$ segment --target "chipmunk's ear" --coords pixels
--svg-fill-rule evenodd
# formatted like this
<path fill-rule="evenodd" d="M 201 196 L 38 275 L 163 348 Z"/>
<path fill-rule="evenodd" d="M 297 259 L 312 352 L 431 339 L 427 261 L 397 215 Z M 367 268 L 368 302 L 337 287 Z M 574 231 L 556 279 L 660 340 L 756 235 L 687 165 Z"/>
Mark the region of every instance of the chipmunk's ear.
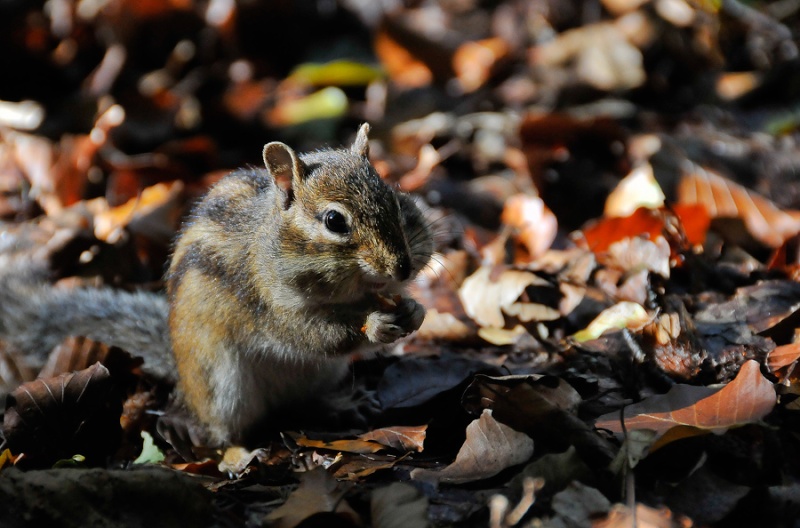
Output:
<path fill-rule="evenodd" d="M 265 145 L 263 152 L 263 159 L 266 167 L 272 176 L 281 195 L 282 206 L 287 209 L 294 197 L 294 188 L 302 181 L 305 176 L 305 166 L 293 149 L 281 142 L 272 142 Z"/>
<path fill-rule="evenodd" d="M 351 153 L 367 158 L 369 155 L 369 148 L 368 135 L 370 128 L 368 123 L 363 123 L 359 129 L 355 140 L 351 148 Z"/>

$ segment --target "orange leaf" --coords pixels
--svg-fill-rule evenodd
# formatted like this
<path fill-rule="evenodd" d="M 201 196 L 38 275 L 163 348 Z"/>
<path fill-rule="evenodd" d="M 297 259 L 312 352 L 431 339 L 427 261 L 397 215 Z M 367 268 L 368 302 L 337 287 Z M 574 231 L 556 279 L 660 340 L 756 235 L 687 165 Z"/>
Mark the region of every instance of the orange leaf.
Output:
<path fill-rule="evenodd" d="M 678 202 L 684 204 L 699 204 L 705 206 L 712 218 L 725 217 L 740 218 L 745 224 L 749 231 L 757 240 L 770 247 L 778 247 L 788 238 L 800 232 L 800 211 L 782 211 L 770 200 L 744 187 L 725 178 L 709 169 L 695 165 L 693 172 L 684 174 L 678 186 Z"/>
<path fill-rule="evenodd" d="M 624 411 L 625 427 L 629 430 L 643 429 L 654 430 L 661 437 L 677 426 L 688 426 L 706 432 L 722 433 L 733 427 L 756 421 L 767 415 L 775 405 L 776 395 L 773 384 L 760 373 L 759 364 L 752 359 L 743 364 L 740 371 L 734 380 L 719 390 L 708 387 L 693 386 L 680 384 L 672 387 L 668 393 L 651 397 L 639 403 L 626 407 Z M 598 417 L 596 427 L 610 430 L 616 433 L 623 433 L 618 411 Z"/>
<path fill-rule="evenodd" d="M 310 439 L 303 436 L 296 439 L 296 442 L 299 446 L 360 454 L 368 454 L 375 453 L 384 449 L 384 446 L 374 441 L 369 441 L 358 439 L 352 439 L 336 440 L 328 442 L 319 440 Z"/>
<path fill-rule="evenodd" d="M 100 213 L 95 218 L 95 235 L 99 239 L 111 243 L 116 242 L 122 235 L 122 229 L 130 225 L 133 221 L 140 220 L 150 215 L 154 215 L 163 220 L 162 215 L 168 219 L 177 215 L 179 211 L 177 206 L 183 189 L 183 183 L 179 181 L 175 181 L 168 183 L 161 183 L 145 188 L 138 197 L 132 199 L 121 205 Z M 163 225 L 170 222 L 158 222 Z"/>
<path fill-rule="evenodd" d="M 508 55 L 509 51 L 508 45 L 502 38 L 496 37 L 483 40 L 466 42 L 457 49 L 453 57 L 453 68 L 464 92 L 473 92 L 485 84 L 495 69 L 498 62 Z"/>
<path fill-rule="evenodd" d="M 519 241 L 524 246 L 528 253 L 527 261 L 534 260 L 549 249 L 557 234 L 557 221 L 555 216 L 539 197 L 517 194 L 506 201 L 502 214 L 502 222 L 516 230 Z"/>
<path fill-rule="evenodd" d="M 794 362 L 800 359 L 800 342 L 798 342 L 776 347 L 767 356 L 767 364 L 771 372 L 775 371 L 789 365 Z"/>
<path fill-rule="evenodd" d="M 583 237 L 589 249 L 596 253 L 607 251 L 610 245 L 623 239 L 641 236 L 647 236 L 650 240 L 662 235 L 666 227 L 664 210 L 656 210 L 645 208 L 640 208 L 627 217 L 607 218 L 591 224 L 582 230 Z M 687 243 L 691 246 L 702 244 L 710 223 L 710 217 L 703 206 L 694 204 L 684 205 L 679 204 L 672 208 L 680 224 Z"/>
<path fill-rule="evenodd" d="M 416 88 L 426 86 L 432 82 L 433 76 L 431 70 L 421 61 L 416 58 L 405 48 L 390 36 L 386 30 L 379 30 L 374 42 L 375 53 L 393 81 L 400 86 L 408 88 Z"/>
<path fill-rule="evenodd" d="M 395 449 L 399 451 L 415 451 L 419 452 L 423 451 L 423 444 L 426 437 L 427 424 L 420 426 L 396 426 L 383 428 L 374 430 L 359 436 L 360 439 L 371 442 L 375 442 Z"/>

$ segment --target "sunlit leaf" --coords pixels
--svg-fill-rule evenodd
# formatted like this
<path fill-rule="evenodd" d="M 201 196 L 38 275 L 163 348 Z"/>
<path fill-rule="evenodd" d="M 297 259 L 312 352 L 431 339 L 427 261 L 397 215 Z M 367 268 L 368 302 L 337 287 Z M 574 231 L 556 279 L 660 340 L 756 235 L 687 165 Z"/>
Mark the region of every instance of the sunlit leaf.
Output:
<path fill-rule="evenodd" d="M 330 86 L 304 97 L 282 101 L 268 115 L 269 122 L 275 126 L 288 126 L 301 124 L 312 120 L 338 118 L 345 114 L 349 106 L 347 95 L 338 87 Z"/>
<path fill-rule="evenodd" d="M 693 165 L 691 171 L 684 173 L 678 187 L 678 199 L 681 204 L 700 204 L 706 208 L 712 218 L 731 217 L 743 220 L 750 233 L 761 242 L 770 247 L 779 247 L 786 239 L 800 232 L 800 211 L 783 211 L 770 200 L 738 184 L 723 177 L 709 168 Z"/>
<path fill-rule="evenodd" d="M 338 60 L 325 63 L 307 63 L 297 66 L 288 77 L 292 81 L 317 86 L 356 86 L 365 85 L 382 77 L 383 73 L 381 69 L 367 64 L 345 60 Z"/>
<path fill-rule="evenodd" d="M 466 313 L 480 325 L 501 328 L 505 325 L 502 310 L 515 303 L 526 288 L 531 285 L 546 286 L 551 284 L 531 272 L 512 270 L 500 270 L 496 277 L 492 277 L 491 267 L 483 266 L 465 280 L 459 292 Z"/>
<path fill-rule="evenodd" d="M 761 374 L 759 365 L 756 361 L 750 360 L 743 364 L 735 379 L 720 389 L 679 384 L 672 387 L 668 393 L 647 398 L 641 402 L 625 407 L 624 412 L 625 429 L 629 430 L 648 429 L 655 431 L 661 436 L 668 434 L 674 427 L 681 426 L 688 428 L 674 438 L 707 432 L 722 433 L 731 428 L 760 420 L 772 410 L 776 402 L 776 393 L 772 383 Z M 622 433 L 619 412 L 613 412 L 597 418 L 596 427 L 610 430 L 616 433 Z"/>
<path fill-rule="evenodd" d="M 558 229 L 558 224 L 555 216 L 539 197 L 519 194 L 508 199 L 505 203 L 501 219 L 504 224 L 515 229 L 516 236 L 527 250 L 528 254 L 526 261 L 534 260 L 545 252 L 551 245 L 555 239 Z"/>
<path fill-rule="evenodd" d="M 413 451 L 422 452 L 427 429 L 427 425 L 420 426 L 395 426 L 378 429 L 363 434 L 359 436 L 362 440 L 370 442 L 376 442 L 382 445 L 390 447 L 399 451 Z"/>
<path fill-rule="evenodd" d="M 625 328 L 636 329 L 643 327 L 651 318 L 647 312 L 640 304 L 628 301 L 624 301 L 604 310 L 584 329 L 579 331 L 572 336 L 579 342 L 588 341 L 599 337 L 604 333 L 611 330 L 616 330 Z"/>
<path fill-rule="evenodd" d="M 604 213 L 606 217 L 628 217 L 640 207 L 656 209 L 664 205 L 665 196 L 655 179 L 652 166 L 647 163 L 634 169 L 619 182 L 606 199 Z"/>

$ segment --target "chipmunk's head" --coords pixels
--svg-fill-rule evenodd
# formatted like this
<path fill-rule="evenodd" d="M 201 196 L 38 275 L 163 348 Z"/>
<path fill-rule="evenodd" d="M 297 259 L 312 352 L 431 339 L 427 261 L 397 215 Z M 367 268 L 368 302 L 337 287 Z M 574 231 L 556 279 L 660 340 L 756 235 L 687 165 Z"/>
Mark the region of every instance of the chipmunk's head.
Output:
<path fill-rule="evenodd" d="M 344 302 L 355 300 L 370 292 L 397 291 L 403 283 L 414 277 L 429 261 L 432 250 L 432 239 L 421 212 L 411 198 L 396 191 L 382 181 L 368 160 L 368 125 L 364 123 L 350 149 L 319 151 L 299 156 L 286 144 L 275 142 L 264 147 L 264 163 L 276 182 L 275 198 L 283 220 L 280 236 L 281 251 L 287 265 L 281 271 L 285 280 L 311 301 Z"/>

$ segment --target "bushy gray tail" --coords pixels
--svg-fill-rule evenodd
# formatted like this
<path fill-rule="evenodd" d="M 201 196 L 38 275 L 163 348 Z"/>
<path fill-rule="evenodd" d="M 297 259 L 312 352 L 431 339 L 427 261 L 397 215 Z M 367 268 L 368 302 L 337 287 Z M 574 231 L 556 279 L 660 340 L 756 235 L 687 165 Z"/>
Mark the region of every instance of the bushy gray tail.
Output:
<path fill-rule="evenodd" d="M 35 368 L 42 366 L 51 350 L 69 336 L 84 336 L 111 346 L 118 346 L 133 355 L 143 357 L 145 362 L 142 368 L 148 374 L 160 380 L 175 382 L 176 375 L 170 347 L 167 322 L 168 308 L 165 296 L 146 292 L 133 293 L 107 288 L 61 288 L 52 286 L 44 279 L 46 272 L 30 262 L 12 262 L 0 260 L 0 338 L 15 349 L 25 354 L 29 364 Z"/>

